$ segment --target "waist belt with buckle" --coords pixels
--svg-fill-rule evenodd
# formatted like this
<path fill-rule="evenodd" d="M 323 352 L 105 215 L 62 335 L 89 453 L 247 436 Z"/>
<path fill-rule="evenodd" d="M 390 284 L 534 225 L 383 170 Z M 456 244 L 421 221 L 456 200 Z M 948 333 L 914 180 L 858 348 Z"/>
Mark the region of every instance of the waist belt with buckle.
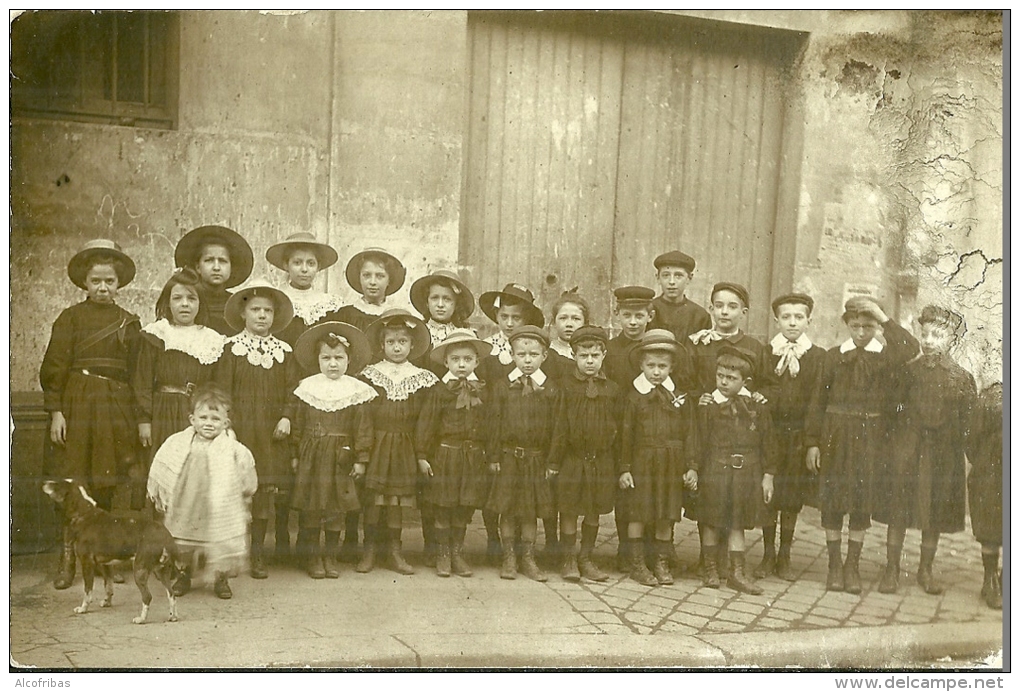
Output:
<path fill-rule="evenodd" d="M 480 445 L 472 441 L 464 441 L 459 443 L 451 442 L 441 442 L 439 446 L 456 450 L 464 449 L 470 451 L 472 451 L 480 448 Z"/>
<path fill-rule="evenodd" d="M 86 368 L 76 368 L 73 370 L 85 376 L 99 379 L 126 386 L 127 382 L 119 379 L 103 375 L 93 372 Z"/>
<path fill-rule="evenodd" d="M 720 456 L 718 460 L 722 466 L 733 469 L 740 469 L 752 466 L 758 462 L 756 456 L 740 454 L 729 454 Z"/>
<path fill-rule="evenodd" d="M 180 387 L 172 385 L 161 385 L 158 391 L 164 393 L 181 394 L 187 396 L 191 396 L 197 386 L 189 381 L 185 387 Z"/>
<path fill-rule="evenodd" d="M 517 458 L 523 458 L 528 454 L 542 454 L 541 450 L 533 448 L 513 447 L 504 447 L 504 452 L 512 455 Z"/>

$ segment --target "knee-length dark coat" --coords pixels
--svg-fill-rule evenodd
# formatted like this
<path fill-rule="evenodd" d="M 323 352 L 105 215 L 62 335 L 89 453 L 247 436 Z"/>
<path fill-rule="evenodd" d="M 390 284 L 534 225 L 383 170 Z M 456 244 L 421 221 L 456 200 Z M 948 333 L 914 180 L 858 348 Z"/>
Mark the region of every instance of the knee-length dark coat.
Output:
<path fill-rule="evenodd" d="M 978 541 L 994 545 L 1002 545 L 1003 506 L 1002 502 L 1003 464 L 1003 410 L 1002 403 L 1003 391 L 1001 383 L 997 383 L 985 391 L 977 400 L 972 412 L 967 448 L 967 454 L 972 466 L 968 481 L 969 502 L 973 532 Z"/>

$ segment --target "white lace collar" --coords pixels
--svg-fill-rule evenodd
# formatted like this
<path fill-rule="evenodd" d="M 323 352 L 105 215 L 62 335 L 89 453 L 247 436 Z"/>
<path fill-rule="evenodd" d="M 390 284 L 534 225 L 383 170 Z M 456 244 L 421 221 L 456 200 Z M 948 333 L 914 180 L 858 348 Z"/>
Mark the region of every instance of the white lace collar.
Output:
<path fill-rule="evenodd" d="M 812 347 L 813 343 L 806 333 L 802 333 L 800 337 L 791 343 L 781 332 L 771 340 L 770 344 L 774 355 L 782 355 L 781 351 L 788 344 L 795 344 L 795 349 L 800 356 Z"/>
<path fill-rule="evenodd" d="M 873 338 L 864 348 L 865 352 L 880 353 L 884 350 L 884 346 L 877 338 Z M 839 349 L 841 353 L 846 353 L 856 349 L 857 348 L 852 339 L 848 339 L 842 343 Z"/>
<path fill-rule="evenodd" d="M 633 382 L 633 385 L 638 392 L 644 395 L 649 393 L 656 387 L 647 378 L 644 373 L 639 374 Z M 667 377 L 660 386 L 664 387 L 668 392 L 673 393 L 675 390 L 675 385 L 670 376 Z"/>
<path fill-rule="evenodd" d="M 354 302 L 352 306 L 363 313 L 374 316 L 379 316 L 392 307 L 392 306 L 385 298 L 379 306 L 374 304 L 367 302 L 362 294 Z"/>
<path fill-rule="evenodd" d="M 314 289 L 299 289 L 287 284 L 282 290 L 292 301 L 295 317 L 299 318 L 308 326 L 313 325 L 329 312 L 339 310 L 343 305 L 337 297 Z"/>
<path fill-rule="evenodd" d="M 224 337 L 214 330 L 202 325 L 181 326 L 170 324 L 168 320 L 164 318 L 142 327 L 142 331 L 158 337 L 163 343 L 166 350 L 174 350 L 182 352 L 194 358 L 204 365 L 208 365 L 216 362 L 222 354 L 225 342 Z"/>
<path fill-rule="evenodd" d="M 557 338 L 550 343 L 550 348 L 560 355 L 572 360 L 574 359 L 574 355 L 572 349 L 569 344 L 561 339 Z"/>
<path fill-rule="evenodd" d="M 442 381 L 443 383 L 447 383 L 458 380 L 459 378 L 455 376 L 449 371 L 443 376 Z M 473 372 L 466 377 L 466 381 L 480 381 L 476 374 Z"/>
<path fill-rule="evenodd" d="M 373 384 L 385 390 L 388 400 L 403 401 L 418 390 L 432 386 L 438 382 L 439 378 L 431 371 L 419 368 L 408 361 L 398 364 L 383 360 L 365 368 L 361 374 Z"/>
<path fill-rule="evenodd" d="M 285 354 L 293 352 L 291 346 L 272 335 L 261 337 L 245 329 L 233 336 L 226 339 L 226 343 L 231 343 L 231 353 L 237 356 L 245 356 L 250 364 L 267 369 L 272 369 L 274 362 L 283 363 L 285 358 Z"/>
<path fill-rule="evenodd" d="M 426 323 L 432 339 L 432 344 L 435 345 L 442 341 L 453 332 L 463 328 L 459 328 L 451 322 L 449 323 L 439 323 L 430 318 Z"/>
<path fill-rule="evenodd" d="M 538 369 L 530 376 L 534 384 L 541 387 L 545 384 L 547 377 L 545 373 L 540 369 Z M 525 376 L 516 366 L 508 375 L 508 379 L 510 382 L 514 382 Z"/>
<path fill-rule="evenodd" d="M 315 409 L 326 412 L 333 412 L 370 401 L 377 396 L 376 390 L 368 384 L 346 374 L 337 380 L 331 380 L 325 375 L 320 373 L 301 380 L 294 392 L 296 397 Z"/>
<path fill-rule="evenodd" d="M 720 393 L 720 391 L 717 389 L 712 392 L 712 398 L 715 403 L 720 404 L 726 403 L 731 400 Z M 738 396 L 741 396 L 751 398 L 751 392 L 746 387 L 742 387 L 742 389 L 738 392 Z"/>
<path fill-rule="evenodd" d="M 490 355 L 497 356 L 499 362 L 503 365 L 510 365 L 513 361 L 511 347 L 507 338 L 502 331 L 498 331 L 494 334 L 484 340 L 492 345 Z"/>

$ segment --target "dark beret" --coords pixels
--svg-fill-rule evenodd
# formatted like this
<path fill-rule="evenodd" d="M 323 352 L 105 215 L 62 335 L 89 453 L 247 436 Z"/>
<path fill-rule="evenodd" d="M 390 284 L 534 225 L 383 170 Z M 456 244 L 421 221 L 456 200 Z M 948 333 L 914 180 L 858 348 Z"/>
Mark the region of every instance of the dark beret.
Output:
<path fill-rule="evenodd" d="M 718 291 L 726 290 L 735 293 L 742 301 L 745 308 L 749 306 L 749 297 L 747 289 L 742 285 L 730 282 L 718 282 L 713 287 L 711 295 L 711 298 L 714 302 L 714 297 Z"/>

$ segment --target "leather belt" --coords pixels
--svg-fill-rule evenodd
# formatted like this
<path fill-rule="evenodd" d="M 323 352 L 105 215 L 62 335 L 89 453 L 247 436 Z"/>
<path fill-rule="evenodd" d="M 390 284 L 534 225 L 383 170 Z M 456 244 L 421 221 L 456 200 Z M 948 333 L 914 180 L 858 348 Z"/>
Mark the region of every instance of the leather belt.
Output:
<path fill-rule="evenodd" d="M 529 453 L 536 454 L 542 454 L 542 450 L 532 448 L 514 447 L 504 447 L 503 452 L 510 454 L 517 458 L 522 459 Z"/>
<path fill-rule="evenodd" d="M 882 416 L 880 412 L 861 411 L 841 406 L 831 406 L 826 409 L 826 414 L 834 414 L 860 418 L 865 419 L 875 419 Z"/>
<path fill-rule="evenodd" d="M 189 381 L 185 387 L 180 387 L 172 385 L 161 385 L 158 391 L 161 393 L 181 394 L 187 396 L 191 396 L 197 386 Z"/>
<path fill-rule="evenodd" d="M 104 380 L 126 386 L 127 384 L 125 381 L 95 373 L 85 368 L 75 368 L 75 371 L 83 375 Z"/>
<path fill-rule="evenodd" d="M 758 463 L 758 459 L 754 456 L 735 453 L 734 454 L 722 455 L 718 458 L 718 462 L 724 467 L 738 470 L 747 467 L 751 467 Z"/>

